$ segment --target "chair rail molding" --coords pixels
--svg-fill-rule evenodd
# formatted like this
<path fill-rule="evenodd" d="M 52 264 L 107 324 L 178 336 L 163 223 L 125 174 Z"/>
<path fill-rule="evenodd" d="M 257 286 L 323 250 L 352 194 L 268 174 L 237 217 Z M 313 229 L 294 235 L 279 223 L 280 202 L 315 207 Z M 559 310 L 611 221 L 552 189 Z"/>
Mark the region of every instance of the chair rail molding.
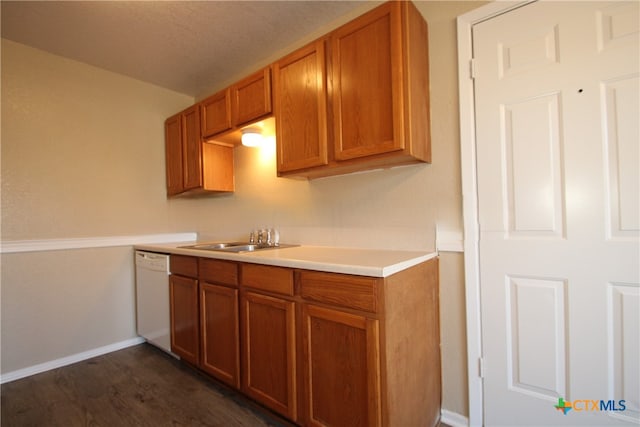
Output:
<path fill-rule="evenodd" d="M 172 233 L 139 235 L 72 238 L 53 239 L 35 240 L 24 240 L 4 241 L 0 242 L 0 254 L 11 253 L 33 252 L 63 250 L 93 248 L 124 246 L 130 246 L 138 244 L 151 244 L 190 241 L 195 241 L 197 237 L 197 233 L 193 232 L 185 232 L 183 233 Z"/>

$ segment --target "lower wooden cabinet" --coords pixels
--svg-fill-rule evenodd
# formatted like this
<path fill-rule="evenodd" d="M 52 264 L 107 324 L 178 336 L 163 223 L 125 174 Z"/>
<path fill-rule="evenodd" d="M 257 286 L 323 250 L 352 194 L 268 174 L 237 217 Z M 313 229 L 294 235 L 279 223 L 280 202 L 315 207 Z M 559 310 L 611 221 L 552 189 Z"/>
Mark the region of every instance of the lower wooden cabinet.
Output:
<path fill-rule="evenodd" d="M 251 292 L 245 292 L 241 295 L 242 335 L 243 348 L 242 361 L 243 370 L 242 379 L 242 391 L 259 402 L 292 420 L 297 421 L 295 345 L 295 302 Z"/>
<path fill-rule="evenodd" d="M 238 289 L 202 282 L 200 282 L 200 320 L 201 342 L 201 356 L 200 367 L 209 374 L 235 388 L 240 389 L 239 337 L 238 318 Z"/>
<path fill-rule="evenodd" d="M 170 277 L 170 288 L 171 350 L 182 359 L 194 365 L 198 365 L 199 361 L 200 345 L 198 305 L 198 283 L 197 279 L 173 274 Z"/>
<path fill-rule="evenodd" d="M 302 300 L 301 328 L 303 353 L 302 370 L 304 389 L 303 395 L 305 419 L 303 424 L 312 426 L 435 426 L 439 422 L 441 397 L 438 292 L 438 259 L 434 258 L 385 278 L 379 278 L 301 270 L 297 276 L 297 288 Z"/>
<path fill-rule="evenodd" d="M 302 310 L 304 361 L 305 412 L 310 426 L 329 426 L 372 427 L 381 425 L 379 322 L 359 315 L 351 314 L 332 309 L 304 304 Z"/>
<path fill-rule="evenodd" d="M 237 263 L 179 255 L 171 255 L 170 293 L 171 327 L 171 349 L 176 355 L 236 389 L 240 388 L 239 335 L 237 273 L 238 267 Z"/>
<path fill-rule="evenodd" d="M 183 359 L 231 386 L 268 408 L 302 426 L 435 426 L 439 421 L 441 396 L 438 291 L 438 259 L 434 258 L 384 278 L 360 276 L 182 256 L 171 257 L 171 330 L 172 350 Z"/>

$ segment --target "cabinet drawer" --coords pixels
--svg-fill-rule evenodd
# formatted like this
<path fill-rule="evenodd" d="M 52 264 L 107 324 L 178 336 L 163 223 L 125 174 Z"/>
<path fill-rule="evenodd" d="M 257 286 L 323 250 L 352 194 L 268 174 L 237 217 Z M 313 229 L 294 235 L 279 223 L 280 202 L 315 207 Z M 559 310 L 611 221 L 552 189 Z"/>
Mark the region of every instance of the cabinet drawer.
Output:
<path fill-rule="evenodd" d="M 238 282 L 238 268 L 237 263 L 206 258 L 200 258 L 199 265 L 199 279 L 207 282 L 237 286 Z"/>
<path fill-rule="evenodd" d="M 378 283 L 379 279 L 366 277 L 328 273 L 302 271 L 300 274 L 300 288 L 301 296 L 306 299 L 330 304 L 374 313 L 378 311 Z"/>
<path fill-rule="evenodd" d="M 198 278 L 198 258 L 189 256 L 177 255 L 170 255 L 170 271 L 172 274 L 176 274 L 194 278 Z"/>
<path fill-rule="evenodd" d="M 293 296 L 294 292 L 293 269 L 278 267 L 250 264 L 242 264 L 242 285 L 256 289 Z"/>

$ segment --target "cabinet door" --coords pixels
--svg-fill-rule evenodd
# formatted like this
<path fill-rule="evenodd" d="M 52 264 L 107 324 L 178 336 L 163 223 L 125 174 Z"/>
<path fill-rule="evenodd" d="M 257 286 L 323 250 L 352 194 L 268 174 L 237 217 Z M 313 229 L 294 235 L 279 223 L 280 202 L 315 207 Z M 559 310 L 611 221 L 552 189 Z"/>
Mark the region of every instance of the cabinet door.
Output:
<path fill-rule="evenodd" d="M 172 351 L 186 361 L 194 365 L 198 365 L 199 359 L 199 327 L 198 304 L 198 283 L 196 279 L 180 276 L 175 274 L 170 276 L 170 300 L 171 322 L 171 347 Z"/>
<path fill-rule="evenodd" d="M 272 111 L 271 88 L 271 75 L 270 68 L 268 67 L 256 73 L 233 85 L 231 90 L 232 94 L 233 120 L 234 126 L 240 126 L 256 120 L 271 113 Z"/>
<path fill-rule="evenodd" d="M 181 113 L 168 118 L 165 122 L 165 143 L 167 194 L 174 195 L 183 191 L 183 161 L 182 150 L 181 127 Z"/>
<path fill-rule="evenodd" d="M 235 188 L 234 173 L 234 148 L 225 144 L 219 144 L 215 142 L 207 142 L 202 144 L 203 188 L 208 191 L 227 192 L 233 192 Z"/>
<path fill-rule="evenodd" d="M 242 391 L 251 397 L 277 412 L 295 421 L 297 417 L 295 351 L 295 317 L 294 302 L 248 292 L 242 295 L 243 365 Z"/>
<path fill-rule="evenodd" d="M 304 304 L 303 309 L 304 380 L 306 412 L 309 426 L 379 426 L 381 422 L 379 342 L 378 321 L 336 310 Z"/>
<path fill-rule="evenodd" d="M 215 377 L 233 387 L 239 389 L 240 385 L 239 364 L 238 300 L 238 293 L 237 289 L 202 282 L 200 286 L 201 348 L 201 368 Z"/>
<path fill-rule="evenodd" d="M 404 149 L 403 114 L 404 96 L 403 92 L 402 69 L 401 2 L 388 2 L 337 30 L 331 35 L 332 49 L 333 102 L 335 142 L 335 159 L 340 160 L 352 159 Z"/>
<path fill-rule="evenodd" d="M 202 185 L 202 148 L 199 109 L 199 105 L 194 105 L 182 113 L 182 134 L 183 156 L 183 176 L 184 190 L 188 190 L 201 187 Z"/>
<path fill-rule="evenodd" d="M 203 137 L 208 137 L 231 129 L 231 103 L 230 90 L 226 89 L 206 99 L 200 103 L 201 113 L 201 129 Z"/>
<path fill-rule="evenodd" d="M 320 40 L 309 45 L 278 61 L 274 66 L 274 76 L 277 146 L 277 172 L 284 172 L 327 164 L 327 103 L 325 52 L 325 40 Z"/>

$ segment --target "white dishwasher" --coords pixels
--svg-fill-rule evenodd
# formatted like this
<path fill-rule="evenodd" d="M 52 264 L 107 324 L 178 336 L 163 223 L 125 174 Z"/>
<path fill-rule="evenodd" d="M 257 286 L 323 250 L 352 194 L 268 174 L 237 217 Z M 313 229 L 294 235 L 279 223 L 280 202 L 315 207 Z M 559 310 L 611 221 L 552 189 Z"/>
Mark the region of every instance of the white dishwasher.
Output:
<path fill-rule="evenodd" d="M 170 317 L 169 294 L 169 255 L 165 254 L 141 251 L 135 251 L 136 271 L 136 283 L 137 333 L 150 343 L 170 353 Z"/>

